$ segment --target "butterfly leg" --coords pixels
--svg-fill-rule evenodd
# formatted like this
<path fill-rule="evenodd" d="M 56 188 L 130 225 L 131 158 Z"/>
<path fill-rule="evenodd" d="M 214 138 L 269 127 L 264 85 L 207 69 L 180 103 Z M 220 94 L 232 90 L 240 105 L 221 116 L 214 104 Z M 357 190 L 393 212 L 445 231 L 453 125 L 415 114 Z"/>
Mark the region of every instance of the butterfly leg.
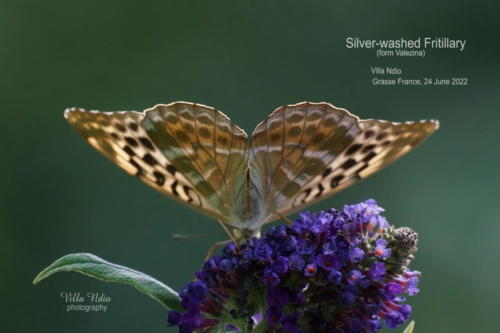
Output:
<path fill-rule="evenodd" d="M 238 251 L 239 251 L 239 248 L 238 243 L 236 239 L 232 233 L 230 232 L 226 226 L 221 220 L 217 219 L 218 222 L 221 226 L 225 232 L 226 232 L 230 239 L 235 245 Z"/>
<path fill-rule="evenodd" d="M 294 223 L 286 216 L 277 211 L 276 211 L 273 213 L 285 221 L 289 224 L 290 224 Z"/>
<path fill-rule="evenodd" d="M 214 253 L 219 247 L 223 247 L 224 246 L 231 242 L 231 240 L 227 240 L 225 241 L 220 241 L 213 244 L 210 248 L 206 256 L 204 261 L 207 261 Z"/>

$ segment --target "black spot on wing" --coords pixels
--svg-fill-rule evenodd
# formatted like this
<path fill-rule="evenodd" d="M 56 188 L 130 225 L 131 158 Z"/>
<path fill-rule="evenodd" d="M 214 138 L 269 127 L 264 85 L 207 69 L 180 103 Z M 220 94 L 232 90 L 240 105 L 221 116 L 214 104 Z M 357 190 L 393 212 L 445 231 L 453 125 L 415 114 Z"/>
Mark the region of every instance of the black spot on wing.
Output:
<path fill-rule="evenodd" d="M 135 177 L 139 177 L 143 176 L 144 172 L 142 168 L 135 160 L 131 159 L 130 158 L 130 162 L 136 169 Z"/>
<path fill-rule="evenodd" d="M 129 127 L 132 131 L 136 132 L 138 129 L 138 125 L 136 123 L 132 122 L 128 124 Z"/>
<path fill-rule="evenodd" d="M 367 153 L 372 150 L 377 146 L 373 144 L 370 145 L 367 145 L 362 151 L 363 153 Z"/>
<path fill-rule="evenodd" d="M 338 175 L 334 177 L 331 180 L 330 185 L 332 189 L 337 187 L 342 179 L 344 179 L 345 176 L 343 175 Z"/>
<path fill-rule="evenodd" d="M 322 184 L 320 183 L 318 186 L 318 191 L 315 195 L 315 199 L 316 198 L 320 197 L 324 190 L 324 188 Z"/>
<path fill-rule="evenodd" d="M 325 169 L 322 175 L 323 178 L 327 177 L 332 171 L 332 168 L 331 167 L 327 167 L 329 168 Z"/>
<path fill-rule="evenodd" d="M 117 123 L 115 124 L 115 128 L 124 133 L 126 132 L 126 130 L 125 126 L 121 125 L 123 124 Z"/>
<path fill-rule="evenodd" d="M 154 151 L 155 148 L 151 141 L 148 138 L 144 137 L 140 137 L 139 139 L 142 145 L 148 149 L 152 151 Z"/>
<path fill-rule="evenodd" d="M 185 185 L 184 184 L 183 189 L 187 197 L 189 198 L 187 202 L 189 203 L 193 202 L 193 199 L 191 195 L 192 195 L 192 189 Z"/>
<path fill-rule="evenodd" d="M 346 155 L 351 155 L 360 149 L 363 146 L 360 144 L 353 144 L 353 146 L 352 144 L 346 152 Z"/>
<path fill-rule="evenodd" d="M 172 192 L 175 196 L 179 196 L 179 194 L 177 190 L 178 181 L 176 180 L 171 184 L 171 188 Z"/>
<path fill-rule="evenodd" d="M 349 169 L 350 168 L 355 165 L 357 164 L 356 160 L 351 158 L 352 159 L 349 159 L 343 163 L 340 167 L 345 170 Z"/>
<path fill-rule="evenodd" d="M 151 166 L 158 164 L 158 162 L 153 156 L 148 153 L 147 153 L 143 156 L 143 160 L 148 164 Z"/>
<path fill-rule="evenodd" d="M 312 189 L 309 188 L 305 190 L 304 193 L 305 195 L 303 199 L 302 198 L 302 203 L 305 203 L 306 200 L 310 194 L 312 190 Z"/>
<path fill-rule="evenodd" d="M 368 139 L 374 135 L 374 132 L 371 130 L 369 130 L 365 132 L 364 135 L 365 139 Z"/>
<path fill-rule="evenodd" d="M 363 159 L 363 162 L 367 163 L 368 162 L 377 155 L 375 152 L 370 152 L 370 153 L 366 155 Z"/>
<path fill-rule="evenodd" d="M 129 147 L 131 146 L 126 146 L 122 149 L 130 156 L 134 156 L 135 154 L 135 153 L 132 148 Z"/>
<path fill-rule="evenodd" d="M 381 140 L 385 138 L 388 134 L 387 132 L 383 132 L 379 134 L 378 134 L 376 138 L 376 140 Z"/>
<path fill-rule="evenodd" d="M 365 164 L 357 170 L 355 174 L 355 177 L 358 179 L 362 179 L 362 177 L 360 175 L 361 172 L 368 167 L 368 164 Z"/>
<path fill-rule="evenodd" d="M 153 174 L 156 180 L 155 181 L 159 186 L 163 186 L 165 182 L 165 176 L 161 173 L 157 171 L 154 171 Z"/>
<path fill-rule="evenodd" d="M 176 175 L 175 174 L 177 170 L 173 165 L 169 164 L 166 166 L 166 170 L 172 175 Z"/>
<path fill-rule="evenodd" d="M 125 137 L 125 139 L 129 145 L 131 145 L 133 147 L 137 147 L 138 145 L 137 141 L 131 137 Z"/>

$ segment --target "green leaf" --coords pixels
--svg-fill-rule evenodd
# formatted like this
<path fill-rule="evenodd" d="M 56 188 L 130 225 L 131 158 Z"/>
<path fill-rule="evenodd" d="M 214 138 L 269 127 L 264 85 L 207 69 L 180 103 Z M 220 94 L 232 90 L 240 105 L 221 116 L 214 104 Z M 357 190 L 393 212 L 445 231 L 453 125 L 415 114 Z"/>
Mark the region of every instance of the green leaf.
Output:
<path fill-rule="evenodd" d="M 75 271 L 94 278 L 107 282 L 114 282 L 128 284 L 134 287 L 141 292 L 151 297 L 168 309 L 183 310 L 178 294 L 172 289 L 161 282 L 141 272 L 122 266 L 108 262 L 94 255 L 87 253 L 76 253 L 64 256 L 54 262 L 37 275 L 33 282 L 35 284 L 52 275 L 62 271 Z"/>
<path fill-rule="evenodd" d="M 415 325 L 415 322 L 413 321 L 412 320 L 404 331 L 403 333 L 412 333 L 414 329 Z"/>

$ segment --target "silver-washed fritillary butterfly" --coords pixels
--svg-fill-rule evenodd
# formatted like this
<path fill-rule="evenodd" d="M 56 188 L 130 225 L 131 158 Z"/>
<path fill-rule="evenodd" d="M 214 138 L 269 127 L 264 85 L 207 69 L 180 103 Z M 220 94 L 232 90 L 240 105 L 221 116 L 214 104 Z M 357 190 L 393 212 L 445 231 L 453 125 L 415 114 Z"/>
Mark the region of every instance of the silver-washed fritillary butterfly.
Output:
<path fill-rule="evenodd" d="M 157 105 L 144 111 L 102 112 L 72 108 L 65 110 L 65 117 L 78 132 L 95 148 L 127 172 L 168 196 L 197 209 L 232 229 L 232 236 L 239 242 L 259 234 L 262 226 L 284 215 L 290 214 L 335 193 L 383 168 L 411 150 L 438 129 L 439 123 L 433 120 L 400 123 L 377 120 L 362 120 L 345 110 L 326 103 L 303 102 L 278 108 L 255 128 L 250 143 L 247 134 L 220 111 L 204 105 L 186 102 L 176 102 L 166 105 Z"/>

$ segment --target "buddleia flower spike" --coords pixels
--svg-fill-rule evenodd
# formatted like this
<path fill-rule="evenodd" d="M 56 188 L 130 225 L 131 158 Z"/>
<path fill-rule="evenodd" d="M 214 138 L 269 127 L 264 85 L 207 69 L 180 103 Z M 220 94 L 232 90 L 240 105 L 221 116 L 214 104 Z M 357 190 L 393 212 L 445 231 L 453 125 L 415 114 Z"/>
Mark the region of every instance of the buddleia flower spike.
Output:
<path fill-rule="evenodd" d="M 317 213 L 304 212 L 290 225 L 275 226 L 260 238 L 254 238 L 242 244 L 238 252 L 233 243 L 228 244 L 220 255 L 210 258 L 196 274 L 197 279 L 184 287 L 180 294 L 184 311 L 169 311 L 168 324 L 180 327 L 180 332 L 210 332 L 229 331 L 252 332 L 335 332 L 352 333 L 377 332 L 385 325 L 390 328 L 396 328 L 409 319 L 412 308 L 405 301 L 404 295 L 417 295 L 420 272 L 410 270 L 409 265 L 417 248 L 417 234 L 409 228 L 395 228 L 380 214 L 383 210 L 373 199 L 358 204 L 346 206 L 341 210 L 331 209 Z"/>

